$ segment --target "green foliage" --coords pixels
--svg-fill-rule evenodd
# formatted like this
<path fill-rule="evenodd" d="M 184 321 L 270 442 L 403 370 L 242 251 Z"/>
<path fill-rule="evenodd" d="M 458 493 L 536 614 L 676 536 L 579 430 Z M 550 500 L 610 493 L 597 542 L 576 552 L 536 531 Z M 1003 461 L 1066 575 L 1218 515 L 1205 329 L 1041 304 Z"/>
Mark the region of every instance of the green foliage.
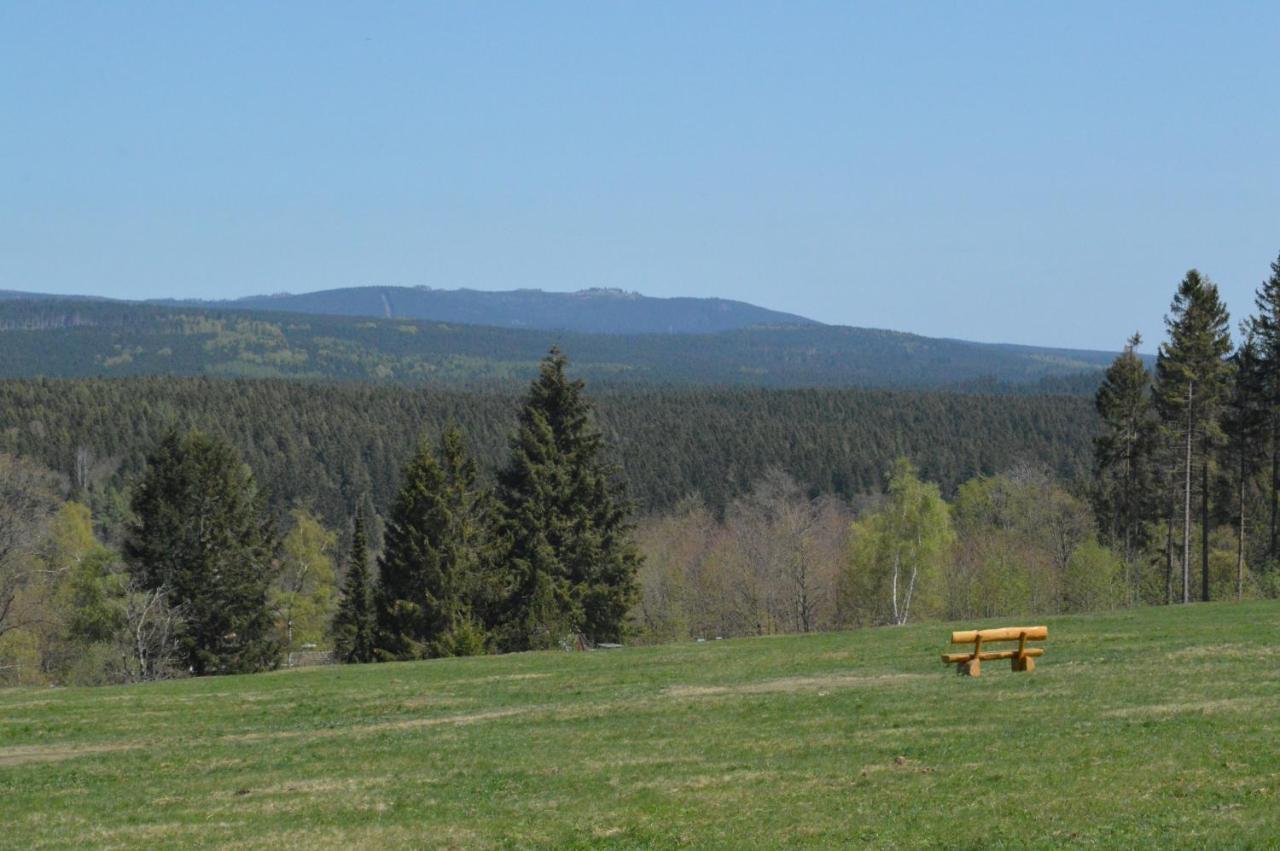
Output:
<path fill-rule="evenodd" d="M 424 441 L 402 472 L 402 486 L 388 517 L 384 551 L 379 561 L 377 656 L 390 660 L 452 655 L 457 648 L 470 648 L 469 637 L 459 637 L 458 632 L 468 633 L 484 588 L 487 539 L 487 500 L 477 485 L 477 465 L 467 454 L 460 431 L 452 428 L 445 433 L 437 450 Z"/>
<path fill-rule="evenodd" d="M 1113 552 L 1095 541 L 1087 541 L 1074 550 L 1068 560 L 1064 581 L 1064 610 L 1070 612 L 1101 611 L 1115 607 L 1124 601 L 1124 564 Z"/>
<path fill-rule="evenodd" d="M 884 503 L 874 514 L 855 523 L 848 566 L 843 576 L 840 591 L 841 609 L 848 621 L 861 625 L 886 624 L 904 625 L 913 614 L 918 618 L 927 618 L 941 613 L 942 593 L 942 567 L 954 542 L 949 510 L 935 484 L 921 482 L 912 463 L 900 458 L 893 466 Z"/>
<path fill-rule="evenodd" d="M 326 641 L 336 605 L 336 579 L 332 554 L 338 538 L 305 509 L 296 509 L 291 513 L 292 527 L 283 539 L 280 562 L 270 592 L 269 603 L 276 615 L 278 631 L 286 648 L 292 651 Z"/>
<path fill-rule="evenodd" d="M 1157 365 L 1156 399 L 1165 430 L 1181 461 L 1183 524 L 1183 601 L 1191 600 L 1190 542 L 1193 487 L 1198 489 L 1202 512 L 1201 524 L 1206 546 L 1202 547 L 1202 596 L 1207 600 L 1210 590 L 1207 542 L 1209 523 L 1209 482 L 1214 450 L 1224 438 L 1220 421 L 1221 408 L 1229 388 L 1229 370 L 1226 358 L 1231 351 L 1228 314 L 1215 284 L 1193 269 L 1186 274 L 1174 298 L 1166 323 L 1169 339 L 1161 345 Z"/>
<path fill-rule="evenodd" d="M 1108 369 L 1095 398 L 1095 404 L 1102 421 L 1103 431 L 1095 440 L 1096 477 L 1093 489 L 1096 513 L 1104 539 L 1120 547 L 1126 559 L 1131 560 L 1151 542 L 1146 537 L 1149 521 L 1157 515 L 1155 453 L 1157 449 L 1157 424 L 1151 393 L 1151 378 L 1145 364 L 1135 352 L 1142 338 L 1136 333 L 1127 343 L 1124 351 Z"/>
<path fill-rule="evenodd" d="M 132 508 L 136 519 L 130 528 L 124 553 L 142 589 L 164 592 L 182 611 L 185 620 L 179 643 L 182 661 L 196 674 L 249 672 L 276 666 L 279 646 L 273 635 L 267 592 L 275 574 L 276 538 L 252 474 L 226 442 L 194 431 L 183 435 L 171 432 L 149 457 L 146 471 L 133 494 Z"/>
<path fill-rule="evenodd" d="M 74 643 L 87 645 L 111 643 L 126 625 L 124 599 L 128 589 L 127 577 L 118 570 L 118 556 L 104 547 L 96 546 L 72 567 L 62 589 L 61 607 L 67 614 L 67 628 L 69 636 Z"/>
<path fill-rule="evenodd" d="M 1064 610 L 1065 582 L 1070 560 L 1080 547 L 1095 542 L 1093 518 L 1087 504 L 1061 487 L 1041 469 L 1023 467 L 997 476 L 977 478 L 961 487 L 954 504 L 953 517 L 959 543 L 947 572 L 949 617 L 986 617 L 1001 614 L 1031 615 Z M 1115 603 L 1124 602 L 1123 594 Z"/>
<path fill-rule="evenodd" d="M 1267 453 L 1271 462 L 1271 470 L 1266 489 L 1268 494 L 1269 533 L 1267 537 L 1266 557 L 1274 561 L 1280 556 L 1280 256 L 1270 266 L 1271 274 L 1255 294 L 1256 314 L 1248 320 L 1248 331 L 1256 342 L 1258 359 L 1256 378 L 1260 386 L 1267 418 L 1268 440 Z"/>
<path fill-rule="evenodd" d="M 591 407 L 583 395 L 584 383 L 565 376 L 566 357 L 554 348 L 543 363 L 520 412 L 507 466 L 499 473 L 497 499 L 501 510 L 498 530 L 502 545 L 502 562 L 511 573 L 498 638 L 503 649 L 531 649 L 555 646 L 571 634 L 583 633 L 592 641 L 618 642 L 635 593 L 635 571 L 641 559 L 632 539 L 626 502 L 613 469 L 603 459 L 603 436 L 593 422 Z"/>
<path fill-rule="evenodd" d="M 118 543 L 117 529 L 129 520 L 119 497 L 142 472 L 145 457 L 170 429 L 203 431 L 234 444 L 270 496 L 272 511 L 282 516 L 295 505 L 307 505 L 330 529 L 346 526 L 356 510 L 357 494 L 384 515 L 399 488 L 399 471 L 424 432 L 438 435 L 454 423 L 465 435 L 486 482 L 507 461 L 512 414 L 520 400 L 504 393 L 243 380 L 141 378 L 111 381 L 0 381 L 0 452 L 15 452 L 71 476 L 80 448 L 99 459 L 89 480 L 88 494 L 103 541 Z M 1022 459 L 1034 459 L 1067 481 L 1085 482 L 1091 469 L 1091 439 L 1098 419 L 1088 399 L 1077 397 L 1002 397 L 841 389 L 775 390 L 721 388 L 601 391 L 592 386 L 596 424 L 608 438 L 603 457 L 618 466 L 640 514 L 668 511 L 688 496 L 698 497 L 717 515 L 775 468 L 788 472 L 806 492 L 851 497 L 883 490 L 885 472 L 896 456 L 912 457 L 924 477 L 950 496 L 968 478 L 999 473 Z M 376 527 L 376 515 L 369 514 L 370 534 Z"/>
<path fill-rule="evenodd" d="M 49 472 L 29 460 L 0 452 L 0 637 L 40 617 L 27 598 L 33 585 L 38 584 L 37 550 L 59 510 L 56 478 Z M 2 646 L 0 646 L 0 660 L 4 659 Z"/>
<path fill-rule="evenodd" d="M 350 553 L 340 601 L 332 625 L 332 630 L 335 658 L 339 661 L 349 663 L 371 662 L 374 658 L 376 621 L 376 612 L 369 570 L 366 533 L 362 511 L 356 513 Z"/>

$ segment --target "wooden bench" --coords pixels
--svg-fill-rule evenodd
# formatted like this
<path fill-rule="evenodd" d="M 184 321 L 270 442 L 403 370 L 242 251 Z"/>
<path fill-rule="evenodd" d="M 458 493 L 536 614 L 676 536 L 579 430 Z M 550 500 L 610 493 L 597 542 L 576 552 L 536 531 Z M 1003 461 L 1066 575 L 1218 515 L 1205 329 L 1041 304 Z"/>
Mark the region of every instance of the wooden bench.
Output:
<path fill-rule="evenodd" d="M 1034 659 L 1044 655 L 1044 648 L 1026 646 L 1028 641 L 1042 641 L 1048 638 L 1047 626 L 1013 627 L 976 630 L 954 631 L 951 636 L 951 644 L 974 644 L 972 652 L 942 654 L 943 664 L 958 664 L 957 673 L 974 677 L 980 676 L 982 661 L 1010 659 L 1013 671 L 1033 671 L 1035 667 Z M 1017 641 L 1019 647 L 1015 650 L 983 651 L 983 646 L 989 643 Z"/>

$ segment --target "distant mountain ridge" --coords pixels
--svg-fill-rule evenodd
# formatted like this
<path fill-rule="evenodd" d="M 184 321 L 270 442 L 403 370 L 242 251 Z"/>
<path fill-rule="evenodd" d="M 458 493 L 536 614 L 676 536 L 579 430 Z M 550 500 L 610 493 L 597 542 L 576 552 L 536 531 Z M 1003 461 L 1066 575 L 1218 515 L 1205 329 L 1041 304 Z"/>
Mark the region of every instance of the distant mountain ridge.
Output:
<path fill-rule="evenodd" d="M 914 388 L 989 393 L 1091 393 L 1114 353 L 977 344 L 888 331 L 813 323 L 761 326 L 699 334 L 601 333 L 459 324 L 434 320 L 390 319 L 295 313 L 246 308 L 38 297 L 0 300 L 0 378 L 153 375 L 208 375 L 343 380 L 463 386 L 521 383 L 536 372 L 538 359 L 554 344 L 568 352 L 578 376 L 612 385 Z"/>
<path fill-rule="evenodd" d="M 772 327 L 822 324 L 802 316 L 771 310 L 733 299 L 691 297 L 658 298 L 616 289 L 599 288 L 570 292 L 551 292 L 535 289 L 492 291 L 392 286 L 369 286 L 332 289 L 308 293 L 251 296 L 227 301 L 189 300 L 155 300 L 151 303 L 186 305 L 212 309 L 247 309 L 318 315 L 421 320 L 510 328 L 616 334 L 703 334 L 765 326 Z"/>

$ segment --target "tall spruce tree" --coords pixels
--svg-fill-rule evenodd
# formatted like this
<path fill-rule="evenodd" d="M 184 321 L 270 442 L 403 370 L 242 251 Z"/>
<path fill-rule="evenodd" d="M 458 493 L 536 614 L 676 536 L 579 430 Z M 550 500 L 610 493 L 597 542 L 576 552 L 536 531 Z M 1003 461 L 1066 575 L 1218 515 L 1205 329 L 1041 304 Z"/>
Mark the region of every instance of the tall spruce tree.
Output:
<path fill-rule="evenodd" d="M 635 574 L 641 558 L 631 536 L 627 504 L 620 490 L 615 469 L 604 462 L 602 435 L 593 422 L 592 408 L 584 396 L 584 382 L 566 378 L 567 358 L 555 347 L 544 360 L 520 412 L 508 464 L 499 474 L 497 492 L 507 585 L 500 636 L 503 649 L 516 650 L 554 646 L 569 635 L 580 633 L 595 642 L 620 640 L 626 615 L 636 593 Z"/>
<path fill-rule="evenodd" d="M 356 511 L 350 555 L 340 603 L 333 620 L 334 653 L 338 660 L 345 663 L 373 662 L 376 618 L 368 561 L 367 542 L 362 511 Z"/>
<path fill-rule="evenodd" d="M 1257 313 L 1250 321 L 1250 327 L 1257 340 L 1259 364 L 1268 413 L 1268 446 L 1270 457 L 1269 495 L 1270 515 L 1270 532 L 1267 553 L 1271 561 L 1280 558 L 1280 257 L 1270 265 L 1271 275 L 1256 292 L 1255 301 Z"/>
<path fill-rule="evenodd" d="M 1230 399 L 1224 417 L 1224 430 L 1227 436 L 1227 451 L 1236 507 L 1237 542 L 1236 595 L 1243 598 L 1247 526 L 1246 517 L 1249 483 L 1264 465 L 1267 453 L 1266 438 L 1270 421 L 1265 365 L 1255 335 L 1246 327 L 1243 331 L 1245 338 L 1232 357 L 1233 379 Z"/>
<path fill-rule="evenodd" d="M 1095 404 L 1103 423 L 1103 432 L 1095 441 L 1095 458 L 1098 476 L 1096 499 L 1097 514 L 1104 534 L 1111 543 L 1122 547 L 1126 564 L 1132 566 L 1136 553 L 1148 544 L 1148 523 L 1154 515 L 1155 507 L 1152 497 L 1154 481 L 1152 468 L 1157 426 L 1151 394 L 1151 376 L 1136 349 L 1141 343 L 1141 336 L 1135 333 L 1127 342 L 1123 352 L 1110 366 L 1096 395 Z"/>
<path fill-rule="evenodd" d="M 1198 470 L 1201 513 L 1201 546 L 1202 600 L 1209 598 L 1210 473 L 1214 450 L 1224 436 L 1220 426 L 1221 409 L 1227 389 L 1229 372 L 1226 357 L 1231 351 L 1229 316 L 1215 284 L 1193 268 L 1183 279 L 1175 296 L 1166 323 L 1169 339 L 1160 346 L 1157 364 L 1156 398 L 1166 434 L 1180 447 L 1183 521 L 1182 571 L 1183 575 L 1182 602 L 1191 601 L 1191 577 L 1190 570 L 1193 488 Z"/>
<path fill-rule="evenodd" d="M 196 674 L 243 673 L 276 666 L 280 648 L 272 636 L 272 619 L 267 594 L 274 572 L 278 541 L 251 472 L 228 443 L 195 431 L 181 436 L 172 431 L 149 456 L 144 474 L 133 495 L 132 506 L 135 517 L 126 537 L 125 554 L 134 577 L 148 590 L 164 590 L 170 603 L 182 612 L 182 626 L 178 644 L 183 662 Z"/>
<path fill-rule="evenodd" d="M 483 653 L 489 642 L 476 610 L 486 567 L 487 533 L 487 495 L 477 487 L 477 465 L 468 455 L 459 430 L 447 429 L 437 450 L 424 440 L 404 470 L 402 486 L 391 508 L 379 570 L 380 579 L 377 595 L 377 656 L 386 660 Z"/>

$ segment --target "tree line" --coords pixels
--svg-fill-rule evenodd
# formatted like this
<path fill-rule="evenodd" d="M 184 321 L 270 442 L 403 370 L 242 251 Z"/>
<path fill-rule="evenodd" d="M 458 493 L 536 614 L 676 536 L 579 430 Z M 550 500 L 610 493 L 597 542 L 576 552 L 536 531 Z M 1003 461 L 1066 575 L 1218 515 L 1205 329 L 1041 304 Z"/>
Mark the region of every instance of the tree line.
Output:
<path fill-rule="evenodd" d="M 482 485 L 459 429 L 447 428 L 435 444 L 424 439 L 403 469 L 400 488 L 385 518 L 384 545 L 371 575 L 364 517 L 357 512 L 341 594 L 337 594 L 333 552 L 335 537 L 304 510 L 294 510 L 292 529 L 282 540 L 255 476 L 227 441 L 199 432 L 170 432 L 154 447 L 133 492 L 120 558 L 95 540 L 85 505 L 55 499 L 56 477 L 23 459 L 0 454 L 0 543 L 0 659 L 24 661 L 50 676 L 84 680 L 150 679 L 186 672 L 198 675 L 257 671 L 277 666 L 284 650 L 331 644 L 341 661 L 373 661 L 548 648 L 566 641 L 619 642 L 635 592 L 635 575 L 640 556 L 632 538 L 628 505 L 615 470 L 603 457 L 604 436 L 596 428 L 582 382 L 566 377 L 564 356 L 553 349 L 520 408 L 508 458 L 491 489 Z"/>
<path fill-rule="evenodd" d="M 98 532 L 107 542 L 118 546 L 128 509 L 128 492 L 144 468 L 146 456 L 168 431 L 198 430 L 230 442 L 255 472 L 273 510 L 282 515 L 303 506 L 349 542 L 352 516 L 362 509 L 375 549 L 382 540 L 376 517 L 385 514 L 398 489 L 399 470 L 423 431 L 439 434 L 452 424 L 464 432 L 484 483 L 492 484 L 507 455 L 507 432 L 521 401 L 508 393 L 260 380 L 166 378 L 0 381 L 0 451 L 27 457 L 65 477 L 73 497 L 91 506 Z M 642 516 L 667 512 L 688 497 L 699 497 L 718 515 L 772 468 L 788 471 L 810 495 L 833 494 L 847 499 L 881 490 L 893 459 L 906 455 L 948 496 L 974 475 L 991 475 L 1026 461 L 1043 464 L 1064 481 L 1082 483 L 1091 477 L 1092 440 L 1099 420 L 1088 396 L 1013 397 L 842 389 L 773 390 L 732 388 L 600 389 L 592 384 L 597 422 L 607 439 L 606 459 L 620 467 L 628 492 Z"/>
<path fill-rule="evenodd" d="M 630 617 L 635 641 L 661 641 L 813 631 L 899 624 L 930 619 L 966 620 L 998 616 L 1036 616 L 1104 610 L 1132 605 L 1122 558 L 1101 542 L 1090 501 L 1068 490 L 1040 465 L 1020 464 L 999 474 L 971 478 L 949 500 L 904 457 L 891 466 L 886 490 L 849 502 L 829 496 L 809 497 L 784 471 L 770 471 L 720 518 L 694 499 L 672 512 L 640 523 L 637 534 L 645 558 L 639 573 L 640 595 Z"/>
<path fill-rule="evenodd" d="M 1154 374 L 1134 352 L 1142 340 L 1136 334 L 1109 369 L 1095 399 L 1103 428 L 1095 443 L 1095 477 L 1092 494 L 1103 538 L 1123 556 L 1135 591 L 1158 583 L 1160 602 L 1207 600 L 1275 590 L 1280 556 L 1280 263 L 1278 259 L 1255 295 L 1255 311 L 1238 324 L 1238 338 L 1233 342 L 1229 312 L 1215 284 L 1198 270 L 1189 271 L 1179 285 L 1165 320 L 1167 339 L 1160 344 Z"/>

